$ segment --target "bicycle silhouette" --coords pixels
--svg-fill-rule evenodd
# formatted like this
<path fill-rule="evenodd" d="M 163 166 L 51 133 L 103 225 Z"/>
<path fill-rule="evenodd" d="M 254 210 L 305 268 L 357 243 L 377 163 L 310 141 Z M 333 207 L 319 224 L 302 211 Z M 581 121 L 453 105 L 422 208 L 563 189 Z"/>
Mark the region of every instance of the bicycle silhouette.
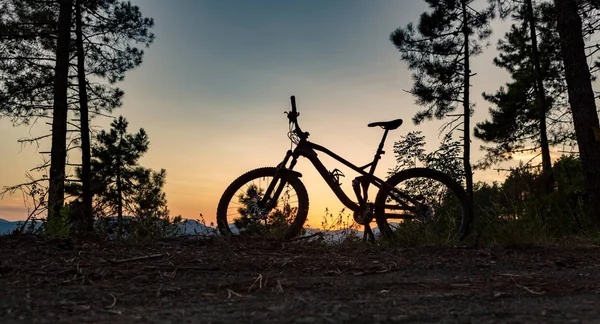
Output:
<path fill-rule="evenodd" d="M 384 144 L 389 131 L 395 130 L 402 125 L 402 119 L 370 123 L 367 127 L 380 127 L 385 131 L 372 162 L 360 167 L 355 165 L 322 146 L 308 141 L 309 133 L 302 131 L 299 125 L 295 97 L 291 96 L 292 111 L 286 113 L 289 123 L 288 137 L 296 147 L 287 151 L 284 160 L 275 167 L 265 167 L 252 170 L 240 176 L 229 185 L 220 199 L 217 210 L 217 222 L 219 230 L 224 236 L 237 234 L 284 239 L 290 239 L 301 233 L 308 214 L 309 200 L 307 190 L 300 179 L 302 175 L 293 169 L 301 156 L 309 160 L 342 204 L 352 211 L 355 222 L 364 226 L 365 239 L 375 240 L 371 225 L 374 219 L 384 239 L 394 239 L 398 228 L 402 226 L 413 226 L 409 229 L 424 231 L 422 235 L 433 234 L 445 240 L 461 240 L 468 234 L 472 219 L 472 211 L 468 196 L 460 184 L 444 173 L 428 168 L 413 168 L 400 171 L 385 180 L 373 175 L 379 160 L 384 153 Z M 345 176 L 337 168 L 330 172 L 319 159 L 317 151 L 329 156 L 360 174 L 351 183 L 357 201 L 352 200 L 341 188 L 339 178 Z M 379 189 L 373 203 L 368 198 L 368 189 L 372 185 Z M 399 222 L 388 222 L 396 218 Z"/>

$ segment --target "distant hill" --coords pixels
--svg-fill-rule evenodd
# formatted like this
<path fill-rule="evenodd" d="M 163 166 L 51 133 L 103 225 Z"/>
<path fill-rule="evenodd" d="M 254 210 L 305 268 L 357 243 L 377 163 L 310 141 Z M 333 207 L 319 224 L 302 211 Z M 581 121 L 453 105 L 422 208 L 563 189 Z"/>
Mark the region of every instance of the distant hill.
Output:
<path fill-rule="evenodd" d="M 2 219 L 0 219 L 0 235 L 6 235 L 12 233 L 17 227 L 22 225 L 24 221 L 9 221 Z"/>
<path fill-rule="evenodd" d="M 193 220 L 186 220 L 179 225 L 181 228 L 184 235 L 213 235 L 217 231 L 216 228 L 209 227 L 197 221 Z M 23 224 L 23 221 L 11 221 L 5 220 L 0 218 L 0 235 L 4 235 L 11 234 L 15 229 Z M 130 218 L 130 216 L 124 216 L 125 219 Z M 113 218 L 116 220 L 116 217 Z"/>
<path fill-rule="evenodd" d="M 322 239 L 329 243 L 340 243 L 351 234 L 354 235 L 360 239 L 363 237 L 363 231 L 357 230 L 343 230 L 327 231 L 312 229 L 306 229 L 306 235 L 312 235 L 320 232 L 324 234 L 320 237 L 315 237 L 315 239 Z M 201 235 L 206 236 L 219 235 L 218 230 L 213 227 L 207 226 L 195 220 L 188 219 L 179 224 L 183 235 Z M 12 233 L 17 227 L 22 225 L 24 221 L 8 221 L 0 218 L 0 235 L 7 235 Z M 230 226 L 232 232 L 237 233 L 237 229 L 232 223 Z M 373 231 L 376 236 L 380 233 L 376 227 Z"/>

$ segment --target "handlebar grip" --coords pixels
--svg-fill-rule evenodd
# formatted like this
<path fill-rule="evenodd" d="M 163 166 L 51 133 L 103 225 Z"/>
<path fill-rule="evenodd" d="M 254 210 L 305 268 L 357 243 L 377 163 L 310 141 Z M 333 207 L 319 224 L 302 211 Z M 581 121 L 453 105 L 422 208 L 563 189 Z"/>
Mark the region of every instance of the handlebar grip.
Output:
<path fill-rule="evenodd" d="M 296 105 L 295 96 L 291 96 L 290 100 L 291 100 L 292 111 L 295 115 L 297 111 L 296 109 Z"/>

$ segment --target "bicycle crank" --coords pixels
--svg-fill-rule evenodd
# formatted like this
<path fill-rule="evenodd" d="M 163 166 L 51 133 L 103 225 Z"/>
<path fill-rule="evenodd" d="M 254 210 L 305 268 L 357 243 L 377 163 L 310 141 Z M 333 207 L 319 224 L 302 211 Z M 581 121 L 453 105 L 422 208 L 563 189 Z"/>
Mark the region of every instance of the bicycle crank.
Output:
<path fill-rule="evenodd" d="M 370 224 L 374 217 L 374 215 L 372 203 L 369 203 L 367 207 L 362 210 L 356 211 L 354 212 L 353 217 L 355 222 L 361 225 L 365 225 Z"/>

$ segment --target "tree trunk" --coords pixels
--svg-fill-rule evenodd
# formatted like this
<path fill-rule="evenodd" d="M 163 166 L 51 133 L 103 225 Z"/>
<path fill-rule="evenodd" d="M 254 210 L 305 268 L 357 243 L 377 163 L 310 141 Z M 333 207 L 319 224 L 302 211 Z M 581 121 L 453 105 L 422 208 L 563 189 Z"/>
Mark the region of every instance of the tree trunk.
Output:
<path fill-rule="evenodd" d="M 595 104 L 590 72 L 587 63 L 584 42 L 582 36 L 582 22 L 578 12 L 576 0 L 554 0 L 557 20 L 557 28 L 560 39 L 569 98 L 578 145 L 583 167 L 586 184 L 587 199 L 590 215 L 596 226 L 600 226 L 600 139 L 596 138 L 594 131 L 598 131 L 599 121 Z"/>
<path fill-rule="evenodd" d="M 72 0 L 60 0 L 59 18 L 58 25 L 57 46 L 55 72 L 53 93 L 54 94 L 52 132 L 51 163 L 49 178 L 48 215 L 49 218 L 58 217 L 64 204 L 64 189 L 65 175 L 66 153 L 66 142 L 68 107 L 67 97 L 68 83 L 69 61 L 70 31 L 72 12 Z"/>
<path fill-rule="evenodd" d="M 554 191 L 554 178 L 552 168 L 551 159 L 547 134 L 546 115 L 548 109 L 543 79 L 537 42 L 535 15 L 534 14 L 532 0 L 526 0 L 527 18 L 529 24 L 531 41 L 532 42 L 531 55 L 533 61 L 536 78 L 536 93 L 538 98 L 539 108 L 539 119 L 540 143 L 542 159 L 542 191 L 545 195 Z"/>
<path fill-rule="evenodd" d="M 88 108 L 87 85 L 85 73 L 85 55 L 83 45 L 81 5 L 81 0 L 76 0 L 75 14 L 76 16 L 76 28 L 77 64 L 78 76 L 80 123 L 82 159 L 82 189 L 83 213 L 80 220 L 82 230 L 87 231 L 92 231 L 93 227 L 92 202 L 91 181 L 91 170 L 90 165 L 91 155 Z"/>
<path fill-rule="evenodd" d="M 122 170 L 122 147 L 123 137 L 121 133 L 120 136 L 118 147 L 116 175 L 117 195 L 117 217 L 119 237 L 122 237 L 123 233 L 123 203 Z"/>
<path fill-rule="evenodd" d="M 473 175 L 470 160 L 470 112 L 471 114 L 470 105 L 470 76 L 471 72 L 470 69 L 469 32 L 467 8 L 467 0 L 462 0 L 462 6 L 463 26 L 462 30 L 464 37 L 464 94 L 463 98 L 464 120 L 463 141 L 464 139 L 463 159 L 465 175 L 466 190 L 471 202 L 473 201 Z"/>

